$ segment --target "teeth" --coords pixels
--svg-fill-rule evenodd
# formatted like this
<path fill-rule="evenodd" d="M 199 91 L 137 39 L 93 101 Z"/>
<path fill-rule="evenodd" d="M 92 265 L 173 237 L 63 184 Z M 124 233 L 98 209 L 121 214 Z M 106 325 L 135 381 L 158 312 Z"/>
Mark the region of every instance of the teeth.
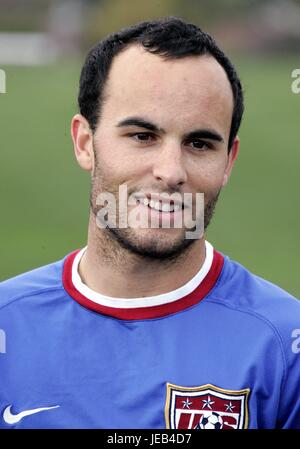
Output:
<path fill-rule="evenodd" d="M 153 208 L 155 207 L 155 202 L 156 201 L 152 200 L 150 202 L 150 207 Z"/>
<path fill-rule="evenodd" d="M 165 213 L 172 212 L 176 212 L 183 208 L 178 204 L 163 203 L 159 201 L 151 200 L 150 200 L 147 198 L 143 198 L 142 201 L 141 201 L 144 206 L 149 206 L 149 207 L 158 211 L 167 212 Z"/>
<path fill-rule="evenodd" d="M 150 204 L 150 207 L 158 211 L 161 211 L 160 202 L 158 201 L 151 200 L 149 206 Z"/>
<path fill-rule="evenodd" d="M 171 208 L 170 205 L 169 205 L 165 203 L 162 205 L 162 211 L 165 212 L 170 212 Z"/>

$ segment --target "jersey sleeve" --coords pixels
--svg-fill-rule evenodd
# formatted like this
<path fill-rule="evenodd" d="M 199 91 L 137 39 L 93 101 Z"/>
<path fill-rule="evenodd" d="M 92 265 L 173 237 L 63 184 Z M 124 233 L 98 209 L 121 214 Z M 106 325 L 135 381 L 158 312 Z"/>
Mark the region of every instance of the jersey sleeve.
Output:
<path fill-rule="evenodd" d="M 300 312 L 298 315 L 298 328 L 294 327 L 289 327 L 289 338 L 288 338 L 285 346 L 286 362 L 286 375 L 282 385 L 281 397 L 279 406 L 278 421 L 278 427 L 282 429 L 300 429 Z"/>

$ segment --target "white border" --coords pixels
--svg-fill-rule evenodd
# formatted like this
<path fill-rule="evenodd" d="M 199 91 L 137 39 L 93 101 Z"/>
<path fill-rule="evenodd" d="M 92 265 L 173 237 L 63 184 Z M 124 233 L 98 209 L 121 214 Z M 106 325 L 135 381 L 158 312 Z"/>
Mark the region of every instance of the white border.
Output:
<path fill-rule="evenodd" d="M 176 396 L 188 397 L 189 398 L 209 395 L 214 396 L 231 401 L 232 400 L 241 400 L 241 413 L 230 413 L 217 410 L 211 410 L 216 412 L 222 416 L 225 415 L 232 415 L 236 417 L 238 416 L 238 420 L 237 429 L 242 429 L 244 424 L 245 416 L 244 417 L 245 405 L 245 394 L 237 395 L 232 395 L 229 393 L 222 393 L 210 388 L 200 391 L 179 391 L 173 390 L 171 391 L 170 412 L 170 423 L 172 429 L 177 429 L 177 422 L 176 412 L 178 411 L 175 407 Z M 209 410 L 205 410 L 201 409 L 197 410 L 189 409 L 191 410 L 185 410 L 190 412 L 193 418 L 195 413 L 204 412 Z M 190 419 L 190 424 L 192 423 L 192 419 Z"/>
<path fill-rule="evenodd" d="M 79 262 L 87 247 L 84 248 L 78 252 L 74 259 L 72 267 L 72 280 L 73 284 L 78 291 L 88 299 L 93 302 L 107 307 L 118 308 L 124 308 L 128 309 L 133 308 L 140 308 L 161 305 L 173 302 L 187 295 L 195 290 L 207 275 L 211 268 L 213 260 L 213 247 L 209 242 L 205 241 L 206 255 L 205 260 L 202 266 L 195 276 L 183 286 L 177 289 L 164 294 L 140 298 L 117 298 L 103 295 L 91 289 L 85 284 L 82 281 L 78 271 Z"/>

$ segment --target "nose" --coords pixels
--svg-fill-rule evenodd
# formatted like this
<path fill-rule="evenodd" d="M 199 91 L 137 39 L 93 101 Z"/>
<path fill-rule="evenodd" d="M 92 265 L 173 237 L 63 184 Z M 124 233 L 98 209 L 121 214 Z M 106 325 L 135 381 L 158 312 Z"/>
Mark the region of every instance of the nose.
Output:
<path fill-rule="evenodd" d="M 176 187 L 185 183 L 187 179 L 187 174 L 184 165 L 182 150 L 179 144 L 173 143 L 169 143 L 162 146 L 155 156 L 155 160 L 153 166 L 153 175 L 155 179 L 161 181 L 169 187 Z"/>

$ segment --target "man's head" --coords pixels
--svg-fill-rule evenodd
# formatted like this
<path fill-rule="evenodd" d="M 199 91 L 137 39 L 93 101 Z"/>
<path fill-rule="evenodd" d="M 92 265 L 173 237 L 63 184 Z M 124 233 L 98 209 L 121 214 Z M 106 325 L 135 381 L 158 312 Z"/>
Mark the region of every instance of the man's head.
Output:
<path fill-rule="evenodd" d="M 233 65 L 216 43 L 212 37 L 193 24 L 187 23 L 178 18 L 172 17 L 164 19 L 140 23 L 108 36 L 91 49 L 87 56 L 81 73 L 78 100 L 80 112 L 87 120 L 92 130 L 95 131 L 101 114 L 101 107 L 105 97 L 105 87 L 111 65 L 116 55 L 123 51 L 131 45 L 135 44 L 142 47 L 148 52 L 170 59 L 182 58 L 194 55 L 211 55 L 224 69 L 230 82 L 234 99 L 234 104 L 228 146 L 228 150 L 232 148 L 233 141 L 237 134 L 242 118 L 244 108 L 243 103 L 243 93 L 239 78 Z"/>
<path fill-rule="evenodd" d="M 92 172 L 91 212 L 94 218 L 97 213 L 97 196 L 104 191 L 111 193 L 119 200 L 118 193 L 119 186 L 125 184 L 129 195 L 137 193 L 150 194 L 176 193 L 180 195 L 205 193 L 205 226 L 209 223 L 221 188 L 227 181 L 238 152 L 238 140 L 236 136 L 240 124 L 243 108 L 243 98 L 240 83 L 232 65 L 210 37 L 195 26 L 174 18 L 140 24 L 110 36 L 99 44 L 89 53 L 82 71 L 80 82 L 79 104 L 81 113 L 73 117 L 72 132 L 76 157 L 81 167 Z M 105 231 L 105 235 L 113 245 L 119 245 L 133 253 L 154 259 L 175 258 L 184 252 L 194 241 L 185 239 L 185 229 L 122 229 L 118 228 Z M 141 214 L 150 215 L 148 207 L 141 207 Z"/>

